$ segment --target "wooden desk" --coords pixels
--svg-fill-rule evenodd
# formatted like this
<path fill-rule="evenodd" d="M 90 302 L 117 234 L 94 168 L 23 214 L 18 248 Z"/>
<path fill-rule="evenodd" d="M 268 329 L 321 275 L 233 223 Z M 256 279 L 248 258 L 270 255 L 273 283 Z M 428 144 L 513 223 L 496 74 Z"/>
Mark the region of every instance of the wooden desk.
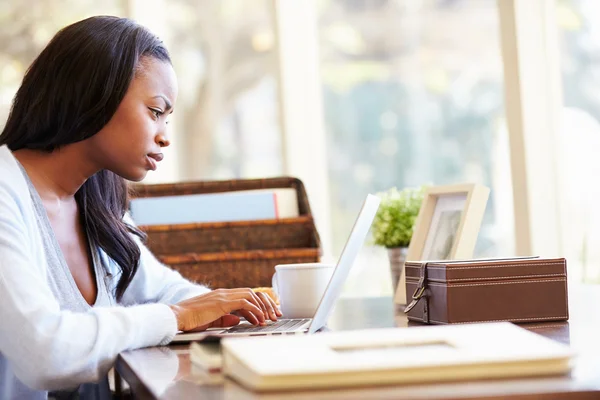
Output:
<path fill-rule="evenodd" d="M 176 346 L 142 349 L 123 353 L 117 358 L 116 370 L 129 384 L 135 397 L 155 399 L 378 399 L 457 399 L 461 398 L 562 399 L 600 399 L 600 286 L 578 286 L 571 289 L 569 294 L 570 308 L 570 322 L 521 325 L 528 329 L 561 342 L 569 344 L 579 353 L 571 375 L 541 378 L 479 381 L 420 385 L 390 386 L 359 389 L 317 391 L 283 392 L 271 394 L 258 394 L 245 389 L 233 381 L 218 375 L 207 375 L 191 364 L 187 346 Z M 391 298 L 340 299 L 328 325 L 333 330 L 344 330 L 401 326 L 412 326 L 400 312 L 396 312 Z"/>

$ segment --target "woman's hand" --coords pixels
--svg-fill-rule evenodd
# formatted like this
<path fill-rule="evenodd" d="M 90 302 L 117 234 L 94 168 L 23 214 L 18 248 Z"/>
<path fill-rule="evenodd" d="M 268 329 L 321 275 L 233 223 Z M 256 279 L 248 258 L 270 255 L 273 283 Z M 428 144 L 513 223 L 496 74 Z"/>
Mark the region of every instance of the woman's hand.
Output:
<path fill-rule="evenodd" d="M 266 293 L 262 292 L 254 292 L 259 298 L 261 300 L 263 315 L 273 321 L 277 321 L 277 317 L 281 317 L 282 314 L 274 300 Z M 248 319 L 246 315 L 243 314 L 243 310 L 236 313 L 240 314 Z"/>
<path fill-rule="evenodd" d="M 179 331 L 203 330 L 212 327 L 230 327 L 238 324 L 240 320 L 239 316 L 243 316 L 251 323 L 256 325 L 265 323 L 266 317 L 274 321 L 282 314 L 272 299 L 264 293 L 255 293 L 250 289 L 245 288 L 241 289 L 218 289 L 202 295 L 192 298 L 170 306 L 176 317 Z"/>

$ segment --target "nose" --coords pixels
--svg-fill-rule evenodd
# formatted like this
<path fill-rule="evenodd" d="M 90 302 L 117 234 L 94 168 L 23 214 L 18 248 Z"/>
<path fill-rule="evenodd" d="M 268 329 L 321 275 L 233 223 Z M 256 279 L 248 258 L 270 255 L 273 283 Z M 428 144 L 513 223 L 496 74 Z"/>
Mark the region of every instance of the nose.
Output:
<path fill-rule="evenodd" d="M 161 133 L 157 135 L 155 140 L 158 145 L 162 148 L 163 147 L 168 147 L 170 144 L 170 142 L 166 135 Z"/>

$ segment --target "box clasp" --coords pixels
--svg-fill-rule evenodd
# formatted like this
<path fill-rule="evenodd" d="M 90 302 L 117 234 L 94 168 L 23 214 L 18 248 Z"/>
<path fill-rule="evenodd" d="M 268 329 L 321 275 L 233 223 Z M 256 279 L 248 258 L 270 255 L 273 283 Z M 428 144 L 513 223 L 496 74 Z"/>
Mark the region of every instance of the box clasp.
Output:
<path fill-rule="evenodd" d="M 416 305 L 422 298 L 428 296 L 426 295 L 427 283 L 427 263 L 422 263 L 420 270 L 420 275 L 417 287 L 414 292 L 412 296 L 412 300 L 407 306 L 404 310 L 404 313 L 407 313 L 416 306 Z M 423 320 L 428 320 L 428 314 L 427 305 L 426 303 L 424 310 Z"/>

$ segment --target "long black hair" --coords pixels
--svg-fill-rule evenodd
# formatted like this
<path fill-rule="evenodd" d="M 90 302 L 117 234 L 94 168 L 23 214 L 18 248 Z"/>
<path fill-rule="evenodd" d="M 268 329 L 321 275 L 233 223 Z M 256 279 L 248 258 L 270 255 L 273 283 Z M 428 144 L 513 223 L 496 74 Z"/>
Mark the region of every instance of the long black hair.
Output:
<path fill-rule="evenodd" d="M 8 119 L 0 137 L 0 146 L 5 144 L 13 151 L 24 149 L 34 149 L 50 152 L 62 146 L 84 140 L 99 132 L 113 116 L 126 93 L 142 57 L 151 57 L 171 63 L 169 54 L 159 39 L 145 28 L 128 19 L 109 16 L 96 16 L 75 23 L 64 28 L 57 33 L 28 69 L 14 99 Z M 136 235 L 143 239 L 144 235 L 136 228 L 125 223 L 123 218 L 128 206 L 128 188 L 125 179 L 107 170 L 102 170 L 88 179 L 74 196 L 80 209 L 82 223 L 86 230 L 91 246 L 101 248 L 119 265 L 121 272 L 116 289 L 117 300 L 121 299 L 137 270 L 140 257 L 140 250 L 132 235 Z"/>

